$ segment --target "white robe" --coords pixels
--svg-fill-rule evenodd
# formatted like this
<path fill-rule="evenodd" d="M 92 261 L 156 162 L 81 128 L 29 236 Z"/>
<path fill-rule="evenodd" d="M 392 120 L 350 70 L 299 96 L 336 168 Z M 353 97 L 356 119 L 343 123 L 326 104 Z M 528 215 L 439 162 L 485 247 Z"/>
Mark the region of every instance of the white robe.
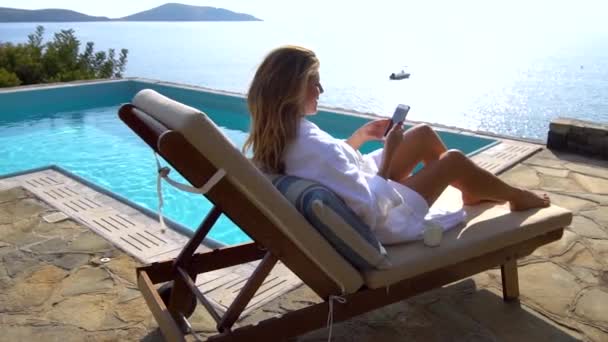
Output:
<path fill-rule="evenodd" d="M 372 230 L 381 243 L 391 244 L 420 239 L 430 221 L 440 225 L 446 231 L 466 219 L 466 215 L 463 209 L 453 212 L 431 211 L 423 197 L 411 189 L 399 183 L 385 179 L 377 175 L 382 156 L 382 149 L 363 156 L 344 141 L 333 137 L 308 120 L 301 119 L 296 139 L 286 147 L 283 157 L 286 174 L 316 181 L 326 186 L 337 194 Z"/>

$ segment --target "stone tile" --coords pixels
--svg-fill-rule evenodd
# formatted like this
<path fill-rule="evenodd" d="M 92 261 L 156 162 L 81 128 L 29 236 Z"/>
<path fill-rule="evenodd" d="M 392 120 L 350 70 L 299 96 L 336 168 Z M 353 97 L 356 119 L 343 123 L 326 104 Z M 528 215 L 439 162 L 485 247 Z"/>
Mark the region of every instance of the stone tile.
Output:
<path fill-rule="evenodd" d="M 60 238 L 53 238 L 40 243 L 29 247 L 29 250 L 35 253 L 46 254 L 62 254 L 68 252 L 68 242 L 67 242 Z"/>
<path fill-rule="evenodd" d="M 121 321 L 115 317 L 112 309 L 112 297 L 96 295 L 79 295 L 81 296 L 70 297 L 54 305 L 46 314 L 46 318 L 59 323 L 75 326 L 91 331 L 118 329 L 129 326 L 131 324 Z"/>
<path fill-rule="evenodd" d="M 602 276 L 603 271 L 597 271 L 587 268 L 568 265 L 571 273 L 575 276 L 587 286 L 600 286 L 602 283 L 601 274 Z"/>
<path fill-rule="evenodd" d="M 533 252 L 533 255 L 539 257 L 544 257 L 549 258 L 555 256 L 564 254 L 568 249 L 570 249 L 579 238 L 578 235 L 567 230 L 564 230 L 563 237 L 559 240 L 546 245 L 540 247 Z"/>
<path fill-rule="evenodd" d="M 52 224 L 42 221 L 34 228 L 34 232 L 39 235 L 59 237 L 67 241 L 72 240 L 76 236 L 86 230 L 81 226 L 77 223 L 71 220 L 64 221 Z"/>
<path fill-rule="evenodd" d="M 569 341 L 573 342 L 579 339 L 581 335 L 574 331 L 563 327 L 549 320 L 526 306 L 515 303 L 511 303 L 505 304 L 499 291 L 493 291 L 483 290 L 464 298 L 465 300 L 457 302 L 463 307 L 463 310 L 473 317 L 479 323 L 490 330 L 496 341 Z"/>
<path fill-rule="evenodd" d="M 279 298 L 275 299 L 264 305 L 263 310 L 270 312 L 282 313 L 294 311 L 320 302 L 320 300 L 312 290 L 307 285 L 303 285 L 289 292 L 288 297 L 282 300 Z M 261 310 L 255 310 L 248 313 L 241 322 L 244 324 L 249 324 L 253 323 L 258 319 L 264 317 L 268 317 L 268 314 L 263 314 Z M 262 313 L 263 316 L 258 316 Z"/>
<path fill-rule="evenodd" d="M 17 283 L 11 288 L 7 289 L 7 293 L 0 293 L 0 306 L 3 312 L 29 312 L 42 310 L 41 305 L 49 299 L 55 288 L 46 283 L 39 283 L 23 282 L 21 283 Z"/>
<path fill-rule="evenodd" d="M 523 266 L 519 268 L 520 292 L 523 297 L 531 302 L 535 303 L 540 310 L 548 312 L 555 315 L 563 315 L 568 311 L 576 296 L 582 288 L 577 281 L 575 277 L 562 268 L 550 262 L 546 262 Z"/>
<path fill-rule="evenodd" d="M 9 245 L 10 246 L 0 246 L 0 258 L 5 255 L 12 252 L 15 248 Z"/>
<path fill-rule="evenodd" d="M 76 237 L 68 247 L 68 251 L 75 252 L 99 253 L 111 250 L 113 248 L 111 244 L 103 238 L 91 231 L 86 231 Z"/>
<path fill-rule="evenodd" d="M 581 243 L 575 243 L 565 254 L 553 260 L 566 264 L 571 267 L 576 266 L 587 268 L 598 271 L 602 270 L 603 265 L 595 259 L 594 255 Z"/>
<path fill-rule="evenodd" d="M 496 281 L 501 279 L 494 276 L 489 272 L 487 271 L 485 272 L 479 273 L 469 278 L 474 281 L 476 289 L 485 288 L 492 286 L 501 285 Z"/>
<path fill-rule="evenodd" d="M 595 202 L 583 199 L 566 194 L 560 194 L 551 192 L 547 192 L 539 191 L 542 193 L 546 193 L 550 198 L 552 203 L 562 207 L 570 210 L 576 213 L 582 210 L 588 210 L 593 208 L 598 205 Z"/>
<path fill-rule="evenodd" d="M 490 341 L 495 340 L 490 331 L 482 326 L 469 316 L 458 309 L 456 304 L 440 300 L 436 300 L 428 304 L 413 303 L 409 301 L 396 303 L 363 315 L 342 323 L 334 324 L 333 331 L 333 340 L 338 341 L 443 341 L 450 340 L 457 336 L 464 341 L 468 340 L 475 341 Z M 324 341 L 328 339 L 328 329 L 320 329 L 314 332 L 304 335 L 296 340 L 300 341 Z"/>
<path fill-rule="evenodd" d="M 608 179 L 601 178 L 584 175 L 576 173 L 572 173 L 572 178 L 577 182 L 586 190 L 592 193 L 597 194 L 604 194 L 608 195 Z"/>
<path fill-rule="evenodd" d="M 137 323 L 146 321 L 150 319 L 150 313 L 144 298 L 140 296 L 138 297 L 126 302 L 116 304 L 113 309 L 116 316 L 122 321 L 132 323 Z"/>
<path fill-rule="evenodd" d="M 533 157 L 530 159 L 525 161 L 521 164 L 519 165 L 534 166 L 538 166 L 546 168 L 552 168 L 558 170 L 564 169 L 563 162 L 559 160 L 554 160 L 542 158 Z"/>
<path fill-rule="evenodd" d="M 216 325 L 217 325 L 213 319 L 201 305 L 198 305 L 191 317 L 189 319 L 191 323 L 194 330 L 208 336 L 214 334 L 218 331 L 215 329 Z M 264 319 L 272 317 L 272 314 L 262 312 L 263 318 Z"/>
<path fill-rule="evenodd" d="M 142 265 L 131 258 L 125 255 L 121 255 L 116 258 L 112 258 L 109 262 L 102 266 L 105 267 L 112 273 L 134 285 L 137 285 L 136 270 L 137 266 L 138 267 Z"/>
<path fill-rule="evenodd" d="M 583 216 L 577 215 L 573 217 L 572 223 L 569 228 L 570 230 L 579 235 L 584 237 L 602 239 L 608 239 L 608 232 L 593 221 Z"/>
<path fill-rule="evenodd" d="M 108 273 L 104 270 L 100 268 L 82 267 L 75 273 L 74 273 L 64 280 L 61 285 L 61 289 L 60 293 L 65 297 L 70 296 L 75 296 L 83 294 L 106 292 L 113 288 L 114 282 Z"/>
<path fill-rule="evenodd" d="M 32 315 L 17 313 L 13 313 L 7 314 L 9 313 L 0 312 L 0 323 L 3 327 L 7 327 L 13 325 L 23 324 L 30 320 L 34 319 L 30 316 Z"/>
<path fill-rule="evenodd" d="M 594 288 L 587 291 L 586 289 L 578 301 L 574 312 L 579 316 L 589 321 L 600 325 L 605 328 L 608 328 L 608 292 L 605 291 L 598 288 Z"/>
<path fill-rule="evenodd" d="M 48 210 L 47 208 L 42 205 L 37 199 L 28 198 L 18 201 L 8 202 L 0 205 L 0 224 L 9 224 L 20 220 L 29 217 L 38 215 Z"/>
<path fill-rule="evenodd" d="M 608 332 L 606 332 L 589 325 L 581 323 L 579 323 L 576 325 L 579 330 L 582 331 L 587 338 L 588 341 L 599 342 L 601 342 L 608 341 Z"/>
<path fill-rule="evenodd" d="M 0 265 L 0 280 L 4 278 L 8 281 L 9 276 L 6 268 L 1 262 Z M 2 290 L 2 285 L 0 282 L 0 290 Z"/>
<path fill-rule="evenodd" d="M 76 269 L 77 268 L 88 263 L 90 258 L 88 254 L 66 254 L 59 256 L 53 255 L 49 255 L 47 261 L 58 267 L 68 270 Z"/>
<path fill-rule="evenodd" d="M 530 189 L 538 187 L 540 183 L 540 179 L 536 171 L 532 168 L 521 164 L 516 166 L 501 176 L 504 181 L 512 185 Z"/>
<path fill-rule="evenodd" d="M 590 248 L 597 259 L 602 261 L 603 263 L 608 265 L 608 240 L 589 239 L 585 239 L 585 244 Z M 608 271 L 608 267 L 604 269 Z"/>
<path fill-rule="evenodd" d="M 436 338 L 444 341 L 448 339 L 452 336 L 459 336 L 465 340 L 489 341 L 494 340 L 491 331 L 456 306 L 452 302 L 445 300 L 440 300 L 432 303 L 426 307 L 430 315 L 431 323 L 433 327 L 438 329 L 435 333 Z M 387 322 L 390 322 L 394 319 L 391 317 L 386 317 Z M 406 319 L 404 316 L 402 319 Z"/>
<path fill-rule="evenodd" d="M 535 160 L 539 159 L 544 160 L 544 159 L 551 160 L 559 162 L 561 162 L 560 157 L 561 152 L 555 151 L 545 148 L 544 148 L 532 157 L 531 160 Z"/>
<path fill-rule="evenodd" d="M 564 152 L 561 152 L 555 155 L 558 156 L 559 160 L 565 163 L 572 163 L 582 165 L 586 165 L 591 167 L 602 168 L 608 168 L 608 161 L 603 160 L 582 155 Z"/>
<path fill-rule="evenodd" d="M 6 339 L 3 341 L 46 341 L 77 342 L 87 341 L 90 342 L 104 341 L 103 339 L 98 339 L 95 337 L 96 333 L 88 332 L 73 326 L 67 325 L 55 325 L 49 326 L 14 326 L 8 325 L 2 327 L 2 337 Z M 113 340 L 111 338 L 104 340 L 107 341 Z"/>
<path fill-rule="evenodd" d="M 608 179 L 608 168 L 596 167 L 598 166 L 584 165 L 571 163 L 567 163 L 563 166 L 569 170 L 582 174 L 599 177 L 606 179 Z"/>
<path fill-rule="evenodd" d="M 401 325 L 382 325 L 382 322 L 366 320 L 351 320 L 334 324 L 332 338 L 333 341 L 344 341 L 353 342 L 357 340 L 366 342 L 374 340 L 391 342 L 404 341 L 429 341 L 431 342 L 440 341 L 444 338 L 442 334 L 445 330 L 444 326 L 432 331 L 427 327 L 432 323 L 428 322 L 421 322 L 423 317 L 421 313 L 417 313 L 405 320 L 401 317 L 397 318 Z M 329 341 L 329 329 L 323 328 L 301 336 L 293 340 L 300 342 L 325 341 Z M 474 333 L 465 332 L 460 334 L 464 337 L 468 337 Z M 397 328 L 404 327 L 400 329 Z"/>
<path fill-rule="evenodd" d="M 28 283 L 47 284 L 55 284 L 59 282 L 69 274 L 65 271 L 53 265 L 44 265 L 23 280 Z"/>
<path fill-rule="evenodd" d="M 608 196 L 604 195 L 599 195 L 587 193 L 569 193 L 570 196 L 579 198 L 584 199 L 595 202 L 599 205 L 608 205 Z"/>
<path fill-rule="evenodd" d="M 12 252 L 5 254 L 2 258 L 2 263 L 5 267 L 6 273 L 9 277 L 15 277 L 20 273 L 23 277 L 30 272 L 30 270 L 37 268 L 39 262 L 34 258 L 30 255 L 19 250 L 16 250 Z"/>
<path fill-rule="evenodd" d="M 541 174 L 549 176 L 558 177 L 564 178 L 567 177 L 570 172 L 567 170 L 552 168 L 543 167 L 537 166 L 533 166 L 532 168 Z"/>
<path fill-rule="evenodd" d="M 22 246 L 46 240 L 45 237 L 33 234 L 34 229 L 38 224 L 38 218 L 34 216 L 25 218 L 6 225 L 0 225 L 0 240 L 18 246 Z"/>
<path fill-rule="evenodd" d="M 128 302 L 134 299 L 142 296 L 142 295 L 137 288 L 122 288 L 118 290 L 118 297 L 116 301 L 116 302 L 120 304 Z"/>
<path fill-rule="evenodd" d="M 72 221 L 50 224 L 43 223 L 39 215 L 30 215 L 31 211 L 18 209 L 24 216 L 9 224 L 13 227 L 18 222 L 20 229 L 5 230 L 5 225 L 0 225 L 0 233 L 42 238 L 39 242 L 23 245 L 18 251 L 11 243 L 1 242 L 0 251 L 0 340 L 21 341 L 37 340 L 46 341 L 130 341 L 134 340 L 163 341 L 156 329 L 157 325 L 138 290 L 126 288 L 120 283 L 116 285 L 105 268 L 95 268 L 82 265 L 106 255 L 122 255 L 120 251 L 91 235 L 80 233 L 88 229 Z M 5 203 L 2 213 L 12 212 L 14 208 L 24 208 L 12 203 Z M 26 242 L 31 240 L 12 238 L 11 241 Z M 15 198 L 17 202 L 31 199 Z M 146 317 L 139 322 L 136 317 Z M 76 241 L 69 243 L 78 234 Z M 124 268 L 129 267 L 129 263 L 124 263 Z M 69 253 L 71 248 L 77 253 Z M 60 295 L 73 295 L 65 298 Z"/>
<path fill-rule="evenodd" d="M 593 220 L 604 227 L 604 228 L 608 227 L 608 207 L 604 206 L 600 206 L 593 210 L 581 212 L 581 216 L 582 215 L 589 218 Z"/>
<path fill-rule="evenodd" d="M 16 187 L 11 189 L 0 191 L 0 204 L 1 204 L 22 199 L 29 197 L 29 195 L 26 190 L 21 187 Z"/>
<path fill-rule="evenodd" d="M 582 192 L 585 190 L 574 180 L 568 178 L 564 178 L 548 176 L 541 176 L 540 189 L 549 191 Z"/>

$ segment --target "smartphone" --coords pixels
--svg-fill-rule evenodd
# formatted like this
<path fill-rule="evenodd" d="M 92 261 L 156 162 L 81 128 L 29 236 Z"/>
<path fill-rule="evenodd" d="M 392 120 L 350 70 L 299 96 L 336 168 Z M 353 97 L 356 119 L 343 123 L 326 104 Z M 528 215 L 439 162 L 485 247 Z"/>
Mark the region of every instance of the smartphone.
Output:
<path fill-rule="evenodd" d="M 405 121 L 406 116 L 410 109 L 410 106 L 402 104 L 399 104 L 395 110 L 395 111 L 389 124 L 384 134 L 384 136 L 386 136 L 393 126 L 398 123 Z"/>

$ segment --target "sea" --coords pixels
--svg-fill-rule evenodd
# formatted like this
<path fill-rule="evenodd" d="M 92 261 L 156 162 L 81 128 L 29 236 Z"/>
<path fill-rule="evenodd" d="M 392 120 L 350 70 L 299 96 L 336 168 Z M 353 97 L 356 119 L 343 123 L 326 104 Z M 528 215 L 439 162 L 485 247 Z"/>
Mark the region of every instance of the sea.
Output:
<path fill-rule="evenodd" d="M 563 30 L 521 28 L 517 22 L 497 28 L 486 22 L 479 25 L 458 25 L 455 19 L 450 25 L 431 28 L 392 20 L 376 21 L 372 24 L 354 21 L 343 22 L 337 19 L 301 24 L 268 21 L 254 22 L 127 22 L 43 23 L 48 40 L 61 29 L 74 29 L 83 46 L 88 41 L 94 42 L 96 50 L 128 48 L 129 52 L 125 76 L 147 78 L 181 83 L 241 93 L 246 93 L 256 68 L 267 53 L 274 48 L 287 44 L 301 45 L 314 50 L 321 60 L 321 82 L 326 92 L 320 96 L 320 105 L 347 109 L 389 117 L 399 103 L 411 105 L 409 119 L 472 130 L 530 139 L 545 140 L 551 118 L 568 117 L 608 123 L 608 29 L 579 31 L 574 27 Z M 34 31 L 38 23 L 0 23 L 0 42 L 26 42 L 28 34 Z M 389 75 L 403 70 L 411 74 L 408 79 L 390 80 Z"/>

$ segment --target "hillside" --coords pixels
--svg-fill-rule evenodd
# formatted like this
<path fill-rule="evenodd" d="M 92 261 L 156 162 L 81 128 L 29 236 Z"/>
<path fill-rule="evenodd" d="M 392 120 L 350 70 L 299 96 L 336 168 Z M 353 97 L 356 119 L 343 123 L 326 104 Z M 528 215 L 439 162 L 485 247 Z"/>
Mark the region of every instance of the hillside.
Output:
<path fill-rule="evenodd" d="M 262 21 L 248 14 L 234 12 L 226 9 L 203 6 L 194 6 L 175 3 L 169 3 L 164 5 L 148 10 L 133 14 L 122 18 L 112 19 L 105 17 L 101 17 L 91 16 L 70 10 L 60 9 L 51 9 L 29 10 L 0 7 L 0 22 L 75 22 L 98 21 Z"/>
<path fill-rule="evenodd" d="M 155 8 L 118 19 L 125 21 L 261 21 L 259 19 L 247 14 L 239 13 L 220 8 L 201 6 L 195 6 L 173 3 L 169 3 Z"/>
<path fill-rule="evenodd" d="M 98 17 L 86 15 L 81 13 L 69 10 L 59 9 L 24 10 L 22 9 L 8 8 L 0 7 L 0 22 L 74 22 L 97 21 L 109 21 L 110 19 L 106 17 Z"/>

